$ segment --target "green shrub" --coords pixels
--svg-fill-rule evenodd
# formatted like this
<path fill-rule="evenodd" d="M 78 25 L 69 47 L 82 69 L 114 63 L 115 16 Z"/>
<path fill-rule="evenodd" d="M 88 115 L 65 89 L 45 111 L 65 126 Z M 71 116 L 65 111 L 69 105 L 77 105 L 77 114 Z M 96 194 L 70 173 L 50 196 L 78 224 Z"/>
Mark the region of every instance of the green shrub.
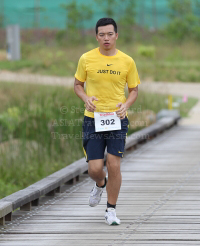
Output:
<path fill-rule="evenodd" d="M 148 46 L 140 45 L 138 49 L 138 53 L 142 56 L 150 58 L 154 58 L 155 56 L 155 47 L 153 46 Z"/>
<path fill-rule="evenodd" d="M 3 112 L 0 116 L 0 125 L 2 128 L 3 135 L 2 140 L 8 139 L 8 138 L 16 129 L 19 123 L 20 119 L 20 111 L 18 107 L 11 107 L 13 108 L 8 108 L 7 111 Z"/>
<path fill-rule="evenodd" d="M 66 30 L 60 30 L 56 33 L 56 37 L 55 38 L 58 44 L 61 45 L 65 44 L 67 37 L 67 35 Z"/>
<path fill-rule="evenodd" d="M 32 52 L 33 50 L 32 45 L 27 44 L 23 43 L 21 43 L 21 54 L 22 58 L 27 58 L 27 56 L 29 56 Z"/>
<path fill-rule="evenodd" d="M 192 7 L 192 1 L 188 0 L 169 0 L 169 7 L 171 11 L 169 15 L 171 19 L 170 23 L 166 26 L 165 31 L 166 35 L 171 39 L 181 42 L 185 39 L 193 39 L 200 40 L 200 30 L 199 23 L 200 25 L 200 20 L 199 16 L 195 15 L 195 14 Z M 198 3 L 198 1 L 196 1 L 196 3 L 195 7 L 197 7 Z"/>
<path fill-rule="evenodd" d="M 10 182 L 5 182 L 5 181 L 0 179 L 0 198 L 2 198 L 15 192 L 19 190 L 21 188 L 19 187 L 14 184 Z"/>
<path fill-rule="evenodd" d="M 84 108 L 83 103 L 75 94 L 72 89 L 63 87 L 10 83 L 0 83 L 0 90 L 5 96 L 5 98 L 1 97 L 1 109 L 2 115 L 6 115 L 5 126 L 10 127 L 10 131 L 13 132 L 13 138 L 6 141 L 0 143 L 0 198 L 4 197 L 37 181 L 66 166 L 76 160 L 83 157 L 82 144 L 82 124 Z M 135 112 L 140 112 L 149 109 L 156 113 L 161 109 L 167 107 L 165 103 L 166 95 L 162 95 L 140 91 L 138 98 L 134 104 L 129 108 Z M 188 109 L 183 113 L 186 114 L 196 101 L 189 104 L 190 100 L 181 107 Z M 14 123 L 9 126 L 8 119 L 12 119 Z M 68 138 L 60 137 L 57 134 L 62 134 L 68 136 Z M 56 138 L 53 137 L 52 133 L 57 133 Z M 132 133 L 129 128 L 128 135 Z M 8 97 L 9 101 L 4 102 Z"/>

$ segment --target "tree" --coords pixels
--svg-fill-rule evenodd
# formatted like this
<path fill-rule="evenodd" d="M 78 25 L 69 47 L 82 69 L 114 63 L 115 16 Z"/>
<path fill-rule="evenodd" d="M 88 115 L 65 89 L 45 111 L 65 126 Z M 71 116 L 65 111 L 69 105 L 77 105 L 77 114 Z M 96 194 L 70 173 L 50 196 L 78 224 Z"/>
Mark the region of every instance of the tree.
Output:
<path fill-rule="evenodd" d="M 79 6 L 78 5 L 76 1 L 77 0 L 75 0 L 70 3 L 66 4 L 61 4 L 61 6 L 65 11 L 66 9 L 66 26 L 69 32 L 70 31 L 75 31 L 81 28 L 83 23 L 83 21 L 91 19 L 93 12 L 91 8 L 90 7 L 83 4 Z"/>
<path fill-rule="evenodd" d="M 40 6 L 40 0 L 35 0 L 34 5 L 34 26 L 35 28 L 39 28 L 40 26 L 40 14 L 41 12 L 46 10 L 45 8 Z"/>
<path fill-rule="evenodd" d="M 169 0 L 168 5 L 170 10 L 170 14 L 169 15 L 172 19 L 177 17 L 182 18 L 186 17 L 184 16 L 191 13 L 192 13 L 192 5 L 190 0 Z"/>
<path fill-rule="evenodd" d="M 195 8 L 198 16 L 200 16 L 200 0 L 195 0 Z"/>
<path fill-rule="evenodd" d="M 106 17 L 115 18 L 116 14 L 116 9 L 117 9 L 119 5 L 119 1 L 117 0 L 109 0 L 105 1 L 99 0 L 95 0 L 95 2 L 101 6 L 102 10 L 106 15 Z"/>
<path fill-rule="evenodd" d="M 88 6 L 83 4 L 79 5 L 77 4 L 76 0 L 73 0 L 73 1 L 67 4 L 61 4 L 61 8 L 63 8 L 66 12 L 66 30 L 64 31 L 60 31 L 58 32 L 56 37 L 57 41 L 61 44 L 65 43 L 66 36 L 69 41 L 73 41 L 73 45 L 80 41 L 80 39 L 84 40 L 84 21 L 91 19 L 93 15 L 93 13 L 92 9 Z"/>
<path fill-rule="evenodd" d="M 132 39 L 133 34 L 132 30 L 133 26 L 135 23 L 135 0 L 120 0 L 122 1 L 116 0 L 109 0 L 105 1 L 99 0 L 95 0 L 96 3 L 100 6 L 101 6 L 103 12 L 105 12 L 106 16 L 106 17 L 110 17 L 114 19 L 116 18 L 118 21 L 118 22 L 120 29 L 120 34 L 122 38 L 126 41 L 131 41 Z M 123 6 L 120 5 L 124 4 L 123 5 Z"/>
<path fill-rule="evenodd" d="M 4 0 L 0 0 L 0 28 L 3 28 L 4 24 Z"/>
<path fill-rule="evenodd" d="M 181 42 L 187 37 L 194 38 L 199 40 L 200 38 L 200 30 L 199 26 L 200 22 L 200 18 L 194 14 L 192 6 L 192 2 L 189 0 L 169 0 L 168 4 L 170 11 L 170 12 L 169 16 L 171 20 L 169 24 L 166 27 L 166 32 L 168 36 L 175 40 L 177 40 Z M 196 1 L 197 5 L 200 2 Z"/>
<path fill-rule="evenodd" d="M 132 40 L 133 34 L 133 27 L 135 23 L 136 7 L 136 5 L 135 0 L 122 0 L 125 6 L 125 9 L 123 14 L 119 21 L 120 28 L 120 32 L 123 38 L 128 42 Z"/>

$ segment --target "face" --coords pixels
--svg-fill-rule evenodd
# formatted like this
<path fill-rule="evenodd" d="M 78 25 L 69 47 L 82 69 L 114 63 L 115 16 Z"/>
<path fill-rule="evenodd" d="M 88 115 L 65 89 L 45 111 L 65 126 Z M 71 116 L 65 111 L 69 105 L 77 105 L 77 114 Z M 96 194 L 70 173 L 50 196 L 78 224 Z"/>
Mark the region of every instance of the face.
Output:
<path fill-rule="evenodd" d="M 116 41 L 118 38 L 118 33 L 115 33 L 114 28 L 114 26 L 110 24 L 111 25 L 102 26 L 98 27 L 98 34 L 96 36 L 97 41 L 98 41 L 101 48 L 105 50 L 109 50 L 113 48 L 115 48 L 116 42 Z"/>

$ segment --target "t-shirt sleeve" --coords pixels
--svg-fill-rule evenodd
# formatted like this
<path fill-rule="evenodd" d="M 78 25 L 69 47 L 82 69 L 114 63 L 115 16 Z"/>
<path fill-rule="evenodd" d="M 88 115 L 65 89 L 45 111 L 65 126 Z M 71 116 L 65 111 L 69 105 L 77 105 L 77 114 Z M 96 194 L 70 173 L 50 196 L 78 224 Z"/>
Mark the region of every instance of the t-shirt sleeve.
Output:
<path fill-rule="evenodd" d="M 86 80 L 87 74 L 86 69 L 86 65 L 84 55 L 82 55 L 79 60 L 76 72 L 74 76 L 75 76 L 75 78 L 82 82 L 85 82 Z"/>
<path fill-rule="evenodd" d="M 132 60 L 128 71 L 127 78 L 127 84 L 129 88 L 133 88 L 137 86 L 139 83 L 140 85 L 140 80 L 136 66 L 136 65 L 133 59 Z"/>

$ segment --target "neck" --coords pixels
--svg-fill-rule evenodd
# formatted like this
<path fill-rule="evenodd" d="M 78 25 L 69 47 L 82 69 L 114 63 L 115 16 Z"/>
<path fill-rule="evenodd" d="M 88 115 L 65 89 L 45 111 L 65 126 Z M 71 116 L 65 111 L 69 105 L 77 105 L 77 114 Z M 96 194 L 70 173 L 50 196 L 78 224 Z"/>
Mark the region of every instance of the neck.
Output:
<path fill-rule="evenodd" d="M 109 56 L 113 56 L 117 54 L 117 51 L 116 47 L 113 48 L 109 50 L 106 50 L 100 47 L 99 46 L 99 50 L 102 55 Z"/>

